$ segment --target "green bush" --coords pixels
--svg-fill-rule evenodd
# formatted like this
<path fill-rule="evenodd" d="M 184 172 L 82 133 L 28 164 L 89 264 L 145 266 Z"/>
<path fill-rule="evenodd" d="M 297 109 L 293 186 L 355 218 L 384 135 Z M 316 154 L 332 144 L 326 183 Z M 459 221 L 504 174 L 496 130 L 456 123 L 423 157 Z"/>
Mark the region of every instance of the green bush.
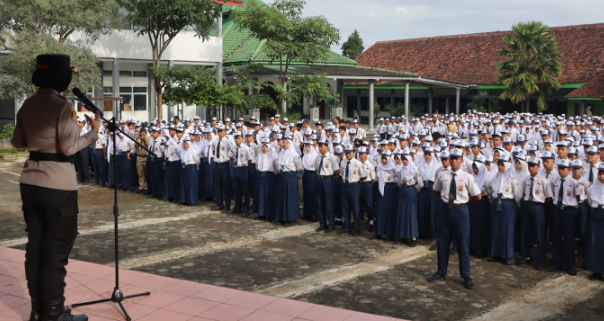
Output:
<path fill-rule="evenodd" d="M 6 124 L 3 129 L 1 133 L 0 131 L 0 140 L 8 140 L 12 139 L 13 133 L 14 135 L 15 127 L 11 124 Z"/>

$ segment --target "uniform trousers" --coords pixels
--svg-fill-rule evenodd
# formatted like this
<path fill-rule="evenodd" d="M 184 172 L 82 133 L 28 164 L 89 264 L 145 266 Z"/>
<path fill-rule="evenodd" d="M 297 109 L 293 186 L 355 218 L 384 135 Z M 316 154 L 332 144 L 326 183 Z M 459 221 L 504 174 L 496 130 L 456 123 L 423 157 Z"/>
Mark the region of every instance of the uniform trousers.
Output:
<path fill-rule="evenodd" d="M 576 207 L 568 206 L 559 207 L 554 204 L 551 216 L 550 230 L 552 241 L 552 265 L 556 268 L 574 268 L 575 262 L 575 217 L 579 211 Z"/>
<path fill-rule="evenodd" d="M 235 203 L 234 210 L 247 212 L 249 209 L 250 201 L 249 178 L 249 174 L 248 165 L 243 167 L 237 167 L 233 170 L 235 171 L 234 180 L 235 184 L 233 185 L 235 197 Z"/>
<path fill-rule="evenodd" d="M 584 257 L 585 259 L 585 265 L 586 269 L 594 273 L 598 273 L 603 274 L 604 272 L 604 254 L 604 209 L 600 208 L 591 208 L 590 215 L 586 232 Z"/>
<path fill-rule="evenodd" d="M 336 179 L 329 177 L 325 177 L 323 178 L 319 177 L 317 183 L 318 190 L 317 197 L 317 206 L 319 218 L 320 223 L 321 227 L 328 228 L 335 228 L 335 220 L 333 202 L 334 202 L 333 189 L 333 185 Z"/>
<path fill-rule="evenodd" d="M 305 170 L 303 174 L 302 181 L 303 191 L 302 195 L 303 199 L 303 218 L 311 220 L 318 215 L 317 200 L 318 196 L 317 194 L 318 176 L 315 170 Z"/>
<path fill-rule="evenodd" d="M 147 156 L 145 155 L 139 155 L 137 156 L 136 165 L 138 176 L 138 178 L 139 188 L 145 190 L 148 188 L 147 185 L 146 176 L 147 160 Z"/>
<path fill-rule="evenodd" d="M 88 183 L 90 180 L 90 160 L 89 147 L 86 147 L 78 152 L 77 152 L 79 160 L 79 178 L 80 182 L 84 182 Z"/>
<path fill-rule="evenodd" d="M 364 217 L 364 212 L 366 212 L 369 221 L 373 221 L 375 213 L 374 214 L 373 197 L 373 192 L 371 182 L 363 182 L 361 185 L 360 192 L 361 202 L 360 206 L 361 214 L 361 218 Z"/>
<path fill-rule="evenodd" d="M 537 243 L 537 261 L 542 263 L 545 261 L 546 241 L 545 205 L 542 203 L 531 202 L 522 200 L 520 208 L 521 217 L 520 246 L 520 256 L 523 258 L 530 258 L 530 249 L 535 239 Z"/>
<path fill-rule="evenodd" d="M 459 261 L 459 270 L 462 278 L 471 278 L 470 265 L 469 245 L 470 239 L 470 226 L 468 206 L 466 204 L 460 205 L 456 205 L 450 209 L 446 204 L 442 207 L 446 209 L 443 214 L 438 216 L 440 220 L 438 223 L 437 234 L 437 239 L 438 273 L 441 275 L 447 275 L 451 241 L 456 241 Z"/>
<path fill-rule="evenodd" d="M 351 210 L 353 213 L 355 222 L 354 223 L 354 230 L 360 232 L 361 228 L 360 211 L 360 183 L 354 183 L 350 184 L 344 183 L 342 185 L 341 197 L 342 203 L 342 214 L 344 218 L 344 230 L 351 230 Z"/>
<path fill-rule="evenodd" d="M 33 300 L 62 300 L 64 295 L 66 271 L 65 267 L 68 263 L 68 257 L 71 251 L 78 233 L 77 224 L 78 205 L 77 200 L 77 191 L 66 191 L 46 188 L 24 184 L 20 185 L 23 206 L 23 210 L 28 240 L 26 247 L 25 264 L 25 269 L 29 292 Z"/>
<path fill-rule="evenodd" d="M 97 167 L 95 174 L 95 181 L 99 184 L 104 186 L 107 182 L 107 178 L 108 164 L 106 159 L 105 158 L 104 154 L 103 149 L 96 149 L 95 152 L 96 165 Z"/>
<path fill-rule="evenodd" d="M 214 188 L 217 204 L 217 205 L 221 207 L 226 206 L 227 209 L 230 209 L 231 203 L 231 185 L 230 170 L 229 161 L 224 163 L 214 163 Z"/>
<path fill-rule="evenodd" d="M 179 188 L 180 184 L 179 184 L 181 168 L 181 164 L 180 159 L 176 161 L 166 161 L 165 176 L 164 181 L 165 179 L 165 190 L 164 194 L 166 198 L 177 200 L 179 199 Z"/>
<path fill-rule="evenodd" d="M 164 182 L 165 175 L 165 171 L 163 163 L 164 163 L 163 159 L 158 157 L 151 157 L 151 163 L 150 178 L 149 185 L 150 191 L 154 197 L 159 198 L 163 198 L 164 196 L 165 183 Z"/>

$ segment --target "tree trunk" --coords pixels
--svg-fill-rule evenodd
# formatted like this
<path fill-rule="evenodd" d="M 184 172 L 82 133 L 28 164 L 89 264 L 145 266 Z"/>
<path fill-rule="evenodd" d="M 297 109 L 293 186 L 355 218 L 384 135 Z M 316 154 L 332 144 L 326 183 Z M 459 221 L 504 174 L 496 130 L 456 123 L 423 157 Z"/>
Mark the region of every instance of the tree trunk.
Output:
<path fill-rule="evenodd" d="M 157 111 L 158 119 L 161 120 L 163 119 L 163 89 L 159 80 L 160 79 L 154 78 L 155 87 L 156 91 Z"/>
<path fill-rule="evenodd" d="M 530 113 L 530 96 L 531 95 L 527 94 L 526 104 L 526 108 L 524 112 L 526 113 Z"/>

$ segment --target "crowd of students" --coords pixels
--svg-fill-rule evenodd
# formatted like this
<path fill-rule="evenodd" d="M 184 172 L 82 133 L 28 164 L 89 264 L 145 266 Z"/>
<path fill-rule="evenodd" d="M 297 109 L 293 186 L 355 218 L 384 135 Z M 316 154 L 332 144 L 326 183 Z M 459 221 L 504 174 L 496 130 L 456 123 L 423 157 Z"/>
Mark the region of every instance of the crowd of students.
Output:
<path fill-rule="evenodd" d="M 521 266 L 531 263 L 538 269 L 544 269 L 546 249 L 552 248 L 551 271 L 563 270 L 576 276 L 576 256 L 585 268 L 593 273 L 591 279 L 601 279 L 604 272 L 604 142 L 602 117 L 587 115 L 572 117 L 523 113 L 498 114 L 469 111 L 461 115 L 428 115 L 408 121 L 404 116 L 381 119 L 375 135 L 369 137 L 357 121 L 345 122 L 337 118 L 326 124 L 318 122 L 312 127 L 308 120 L 291 123 L 275 114 L 268 123 L 260 123 L 253 116 L 248 123 L 241 118 L 236 122 L 212 120 L 206 123 L 198 117 L 182 122 L 176 117 L 170 121 L 154 121 L 149 124 L 128 120 L 120 122 L 121 129 L 152 152 L 148 153 L 119 132 L 116 140 L 117 158 L 113 156 L 112 135 L 103 127 L 96 143 L 77 154 L 76 165 L 81 183 L 90 183 L 90 172 L 94 173 L 94 184 L 136 191 L 158 198 L 193 206 L 201 200 L 215 202 L 214 210 L 247 216 L 257 213 L 257 218 L 282 224 L 286 226 L 299 219 L 301 194 L 303 218 L 321 222 L 317 232 L 333 232 L 340 225 L 339 234 L 361 235 L 361 221 L 367 219 L 367 228 L 374 238 L 392 241 L 399 240 L 416 247 L 418 238 L 437 239 L 431 249 L 438 249 L 438 271 L 428 281 L 445 279 L 451 243 L 460 257 L 460 273 L 466 288 L 473 288 L 469 262 L 470 254 Z M 86 133 L 86 122 L 80 122 L 80 134 Z M 113 176 L 113 162 L 118 164 L 115 182 Z"/>

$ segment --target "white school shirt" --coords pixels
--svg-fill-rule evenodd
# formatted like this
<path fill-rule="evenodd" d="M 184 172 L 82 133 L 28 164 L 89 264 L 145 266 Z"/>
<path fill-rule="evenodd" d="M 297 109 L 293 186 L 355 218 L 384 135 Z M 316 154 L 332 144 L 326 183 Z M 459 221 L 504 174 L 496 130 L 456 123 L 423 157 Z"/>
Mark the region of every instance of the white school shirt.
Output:
<path fill-rule="evenodd" d="M 557 177 L 552 185 L 554 197 L 553 199 L 554 205 L 558 205 L 560 187 L 562 183 L 562 179 L 564 179 L 563 193 L 562 198 L 562 205 L 574 207 L 578 205 L 577 201 L 576 196 L 581 194 L 581 189 L 579 184 L 569 174 L 567 177 L 563 178 L 559 176 Z"/>
<path fill-rule="evenodd" d="M 107 139 L 105 135 L 99 132 L 98 137 L 98 138 L 94 144 L 94 148 L 97 149 L 102 149 L 104 144 L 105 145 L 106 145 L 106 141 Z"/>
<path fill-rule="evenodd" d="M 156 139 L 151 139 L 151 141 L 149 143 L 149 149 L 159 158 L 161 158 L 163 155 L 164 150 L 164 146 L 161 145 L 162 141 L 162 137 L 160 136 Z"/>
<path fill-rule="evenodd" d="M 457 189 L 456 194 L 457 195 L 454 201 L 454 205 L 462 205 L 468 203 L 470 196 L 476 196 L 482 193 L 476 182 L 474 176 L 465 171 L 460 169 L 455 174 L 456 185 Z M 445 170 L 440 172 L 433 186 L 433 190 L 441 193 L 441 198 L 447 205 L 449 201 L 449 194 L 452 181 L 452 170 Z"/>
<path fill-rule="evenodd" d="M 303 166 L 300 157 L 295 157 L 289 164 L 282 166 L 281 170 L 284 172 L 288 172 L 301 171 L 303 170 Z"/>
<path fill-rule="evenodd" d="M 240 146 L 233 146 L 233 153 L 235 161 L 235 167 L 247 167 L 248 165 L 248 161 L 254 160 L 253 159 L 249 147 L 242 143 Z"/>
<path fill-rule="evenodd" d="M 339 165 L 339 158 L 328 152 L 324 155 L 320 154 L 316 157 L 315 162 L 315 167 L 319 176 L 333 176 L 335 171 L 340 170 Z M 321 161 L 323 158 L 323 163 L 321 166 Z M 319 169 L 320 164 L 321 168 Z"/>
<path fill-rule="evenodd" d="M 539 203 L 545 203 L 546 198 L 553 198 L 553 193 L 552 186 L 550 181 L 540 174 L 533 177 L 529 175 L 525 177 L 519 182 L 522 198 L 525 201 L 529 201 L 531 193 L 531 183 L 532 185 L 532 201 Z"/>
<path fill-rule="evenodd" d="M 212 141 L 212 155 L 214 155 L 214 161 L 218 163 L 222 163 L 230 161 L 230 154 L 232 147 L 229 137 L 225 136 L 221 139 L 218 137 Z M 218 143 L 220 139 L 220 151 L 216 151 Z"/>
<path fill-rule="evenodd" d="M 343 182 L 348 183 L 359 183 L 361 178 L 366 178 L 367 174 L 365 170 L 365 167 L 358 159 L 354 158 L 351 160 L 344 158 L 340 164 L 340 175 Z M 348 164 L 348 177 L 346 177 L 346 168 Z"/>
<path fill-rule="evenodd" d="M 177 150 L 179 146 L 179 144 L 177 140 L 177 136 L 171 137 L 168 136 L 164 149 L 164 151 L 168 161 L 172 162 L 180 160 Z"/>
<path fill-rule="evenodd" d="M 575 179 L 575 181 L 579 184 L 580 194 L 580 198 L 581 202 L 584 202 L 588 197 L 587 192 L 588 194 L 588 190 L 591 186 L 591 185 L 587 179 L 587 178 L 584 177 L 582 175 L 580 179 Z"/>
<path fill-rule="evenodd" d="M 582 174 L 582 176 L 587 180 L 585 181 L 589 182 L 589 175 L 590 169 L 593 173 L 593 181 L 594 183 L 597 179 L 598 172 L 599 170 L 598 169 L 600 165 L 600 161 L 599 161 L 591 168 L 592 164 L 586 161 L 584 163 L 584 170 Z"/>
<path fill-rule="evenodd" d="M 249 151 L 251 155 L 252 160 L 252 164 L 255 164 L 257 161 L 257 157 L 258 149 L 260 148 L 256 143 L 252 142 L 251 144 L 245 144 L 249 149 Z"/>
<path fill-rule="evenodd" d="M 361 162 L 365 168 L 365 171 L 367 175 L 367 177 L 366 182 L 370 182 L 376 180 L 375 166 L 374 166 L 369 158 L 364 162 L 365 163 Z"/>

